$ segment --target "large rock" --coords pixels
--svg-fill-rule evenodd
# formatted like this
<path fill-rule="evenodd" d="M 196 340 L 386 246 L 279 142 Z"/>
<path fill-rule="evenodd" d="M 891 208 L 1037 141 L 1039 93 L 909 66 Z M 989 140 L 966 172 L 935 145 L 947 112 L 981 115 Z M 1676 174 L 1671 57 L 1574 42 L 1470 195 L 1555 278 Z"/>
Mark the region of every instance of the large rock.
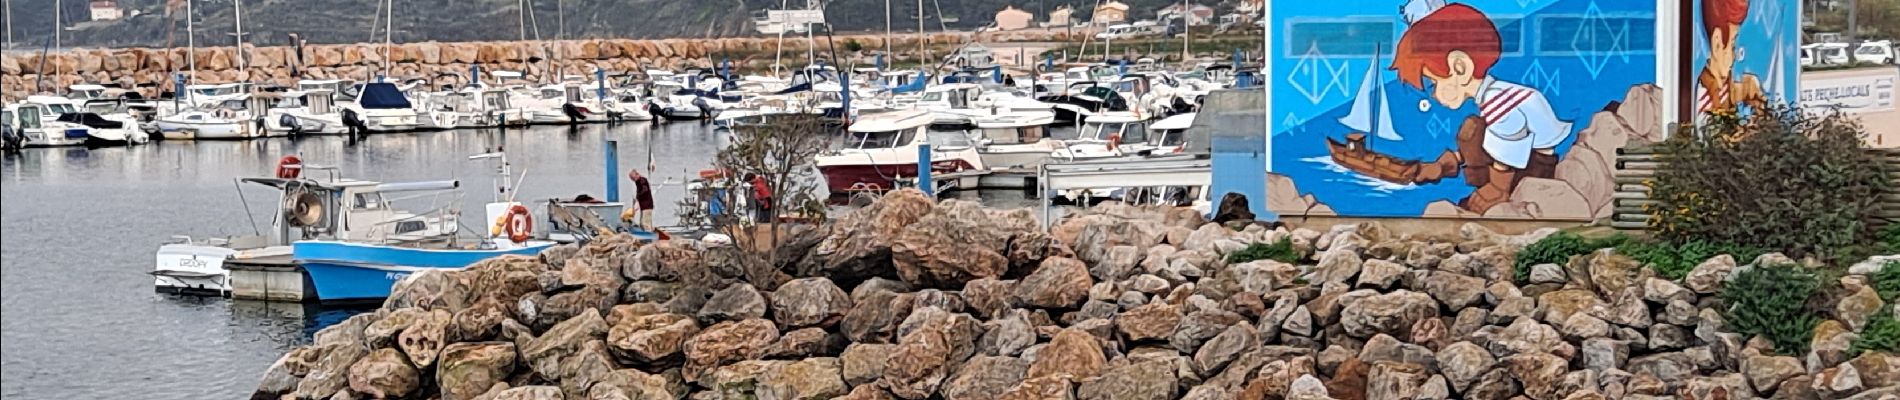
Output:
<path fill-rule="evenodd" d="M 1741 371 L 1747 376 L 1749 382 L 1757 391 L 1766 392 L 1772 392 L 1785 380 L 1805 373 L 1802 363 L 1794 357 L 1782 356 L 1753 356 L 1743 359 Z"/>
<path fill-rule="evenodd" d="M 834 323 L 845 315 L 852 306 L 852 300 L 844 291 L 825 278 L 804 278 L 790 281 L 782 285 L 772 294 L 773 314 L 775 321 L 788 327 L 802 327 Z"/>
<path fill-rule="evenodd" d="M 1407 400 L 1416 398 L 1419 390 L 1430 377 L 1425 367 L 1415 364 L 1399 362 L 1382 361 L 1373 363 L 1367 377 L 1367 386 L 1365 390 L 1366 400 Z"/>
<path fill-rule="evenodd" d="M 1056 334 L 1047 345 L 1039 350 L 1027 374 L 1028 379 L 1056 376 L 1064 374 L 1075 379 L 1085 379 L 1094 377 L 1100 373 L 1106 361 L 1100 342 L 1093 336 L 1083 331 L 1075 329 L 1064 329 Z"/>
<path fill-rule="evenodd" d="M 988 321 L 984 323 L 984 331 L 977 345 L 979 354 L 995 356 L 1014 356 L 1035 343 L 1037 338 L 1036 333 L 1030 321 L 1028 312 L 1021 310 L 1015 310 L 1008 315 Z"/>
<path fill-rule="evenodd" d="M 741 283 L 729 286 L 714 293 L 698 311 L 698 318 L 708 323 L 716 323 L 722 321 L 737 321 L 760 318 L 764 317 L 767 310 L 766 300 L 754 287 L 748 284 Z"/>
<path fill-rule="evenodd" d="M 970 357 L 975 353 L 975 343 L 981 333 L 980 324 L 967 314 L 953 314 L 934 307 L 924 307 L 912 313 L 899 328 L 900 338 L 884 370 L 883 378 L 888 389 L 897 396 L 908 399 L 923 399 L 936 392 L 942 383 Z"/>
<path fill-rule="evenodd" d="M 1174 399 L 1179 390 L 1174 366 L 1164 361 L 1152 360 L 1138 362 L 1108 369 L 1102 373 L 1100 379 L 1086 380 L 1077 388 L 1076 397 L 1080 400 L 1167 400 Z"/>
<path fill-rule="evenodd" d="M 405 355 L 395 349 L 386 348 L 372 351 L 349 368 L 349 389 L 357 393 L 378 398 L 402 398 L 415 391 L 420 381 L 420 375 Z"/>
<path fill-rule="evenodd" d="M 1470 342 L 1461 341 L 1447 346 L 1436 354 L 1435 358 L 1439 367 L 1455 391 L 1462 393 L 1496 365 L 1496 359 L 1481 347 Z"/>
<path fill-rule="evenodd" d="M 1016 281 L 1001 281 L 993 279 L 978 279 L 966 283 L 961 294 L 976 315 L 985 318 L 994 318 L 1012 308 L 1013 294 Z"/>
<path fill-rule="evenodd" d="M 331 343 L 318 347 L 322 355 L 305 376 L 298 382 L 294 393 L 299 398 L 328 398 L 349 386 L 349 369 L 361 358 L 370 352 L 364 347 L 355 343 Z M 360 337 L 360 324 L 357 333 Z M 325 342 L 319 338 L 318 343 Z"/>
<path fill-rule="evenodd" d="M 759 400 L 785 400 L 826 399 L 847 394 L 847 387 L 841 377 L 841 364 L 838 358 L 820 357 L 787 363 L 767 370 L 759 377 L 757 394 Z"/>
<path fill-rule="evenodd" d="M 586 399 L 669 399 L 681 397 L 685 394 L 683 388 L 673 382 L 676 377 L 649 373 L 636 369 L 617 369 L 603 375 L 588 389 Z"/>
<path fill-rule="evenodd" d="M 447 330 L 451 322 L 452 313 L 442 310 L 433 310 L 425 314 L 420 315 L 407 329 L 402 330 L 398 339 L 398 346 L 416 368 L 426 369 L 432 367 L 441 350 L 448 344 L 446 340 Z"/>
<path fill-rule="evenodd" d="M 1869 388 L 1900 386 L 1900 356 L 1874 351 L 1868 351 L 1853 359 L 1848 361 L 1847 364 L 1853 366 L 1859 374 L 1864 385 Z"/>
<path fill-rule="evenodd" d="M 603 339 L 609 330 L 599 313 L 590 310 L 579 316 L 571 318 L 556 325 L 537 337 L 516 339 L 522 361 L 526 362 L 533 371 L 548 379 L 559 379 L 566 378 L 572 370 L 563 366 L 571 366 L 580 354 L 585 343 Z"/>
<path fill-rule="evenodd" d="M 1030 365 L 1028 361 L 1012 357 L 976 356 L 970 359 L 942 386 L 941 393 L 946 400 L 961 400 L 994 399 L 1021 382 Z"/>
<path fill-rule="evenodd" d="M 517 356 L 515 344 L 506 342 L 485 342 L 481 343 L 458 343 L 447 346 L 440 354 L 435 375 L 439 387 L 438 392 L 444 400 L 470 400 L 484 393 L 496 383 L 505 381 L 514 372 Z"/>
<path fill-rule="evenodd" d="M 1731 255 L 1718 255 L 1700 264 L 1689 272 L 1684 278 L 1685 285 L 1691 290 L 1700 294 L 1712 294 L 1718 292 L 1723 284 L 1736 267 L 1736 261 Z"/>
<path fill-rule="evenodd" d="M 1382 362 L 1390 362 L 1415 365 L 1430 371 L 1437 371 L 1437 362 L 1433 351 L 1423 346 L 1401 342 L 1397 339 L 1385 334 L 1379 334 L 1366 341 L 1358 357 L 1362 362 L 1374 364 Z"/>
<path fill-rule="evenodd" d="M 841 281 L 859 281 L 875 276 L 894 276 L 891 242 L 908 226 L 915 223 L 931 211 L 934 202 L 917 190 L 898 190 L 887 194 L 868 206 L 837 216 L 827 235 L 811 252 L 806 263 L 800 264 L 797 276 L 822 276 Z"/>
<path fill-rule="evenodd" d="M 1361 272 L 1363 266 L 1363 262 L 1355 251 L 1349 248 L 1339 247 L 1327 251 L 1320 256 L 1319 265 L 1315 268 L 1312 280 L 1316 283 L 1327 283 L 1332 282 L 1351 283 L 1353 278 Z"/>
<path fill-rule="evenodd" d="M 1251 351 L 1259 345 L 1260 339 L 1257 332 L 1250 323 L 1241 322 L 1230 327 L 1201 346 L 1194 354 L 1192 360 L 1196 370 L 1205 375 L 1219 371 L 1242 354 Z"/>
<path fill-rule="evenodd" d="M 1547 353 L 1539 352 L 1530 352 L 1511 355 L 1502 359 L 1501 363 L 1522 386 L 1525 393 L 1535 399 L 1556 399 L 1569 393 L 1561 393 L 1560 383 L 1567 371 L 1565 358 Z"/>
<path fill-rule="evenodd" d="M 687 339 L 699 331 L 700 327 L 692 317 L 676 314 L 655 314 L 628 318 L 617 322 L 608 332 L 607 339 L 610 351 L 620 360 L 644 363 L 650 363 L 668 359 L 678 354 Z"/>
<path fill-rule="evenodd" d="M 760 319 L 722 322 L 707 328 L 686 341 L 682 349 L 687 360 L 686 371 L 689 378 L 696 377 L 702 372 L 726 363 L 757 358 L 773 343 L 778 339 L 779 332 L 771 321 Z"/>
<path fill-rule="evenodd" d="M 1182 315 L 1175 306 L 1164 303 L 1156 303 L 1139 306 L 1115 318 L 1116 325 L 1129 341 L 1138 341 L 1167 338 L 1174 332 L 1175 328 L 1182 320 Z"/>
<path fill-rule="evenodd" d="M 1024 305 L 1046 308 L 1073 308 L 1086 298 L 1088 290 L 1094 283 L 1083 263 L 1075 259 L 1055 257 L 1044 260 L 1036 270 L 1017 284 L 1015 290 L 1015 297 Z"/>
<path fill-rule="evenodd" d="M 1340 321 L 1346 333 L 1362 338 L 1369 338 L 1374 335 L 1382 333 L 1400 337 L 1411 337 L 1409 330 L 1421 319 L 1438 317 L 1438 303 L 1429 296 L 1423 293 L 1400 290 L 1390 293 L 1370 296 L 1346 304 L 1340 315 Z"/>
<path fill-rule="evenodd" d="M 1424 281 L 1424 291 L 1443 304 L 1450 310 L 1457 311 L 1467 306 L 1477 304 L 1484 294 L 1485 290 L 1485 279 L 1443 272 L 1435 272 L 1426 277 Z"/>
<path fill-rule="evenodd" d="M 1864 329 L 1876 313 L 1885 312 L 1884 303 L 1878 294 L 1871 285 L 1862 285 L 1854 292 L 1840 299 L 1834 308 L 1835 315 L 1852 330 L 1859 331 Z"/>
<path fill-rule="evenodd" d="M 1073 400 L 1073 383 L 1070 377 L 1062 376 L 1049 376 L 1027 379 L 999 396 L 997 400 Z"/>
<path fill-rule="evenodd" d="M 892 344 L 877 344 L 855 343 L 847 346 L 840 356 L 841 364 L 841 375 L 848 385 L 855 386 L 862 385 L 873 382 L 882 377 L 890 356 L 897 346 Z"/>
<path fill-rule="evenodd" d="M 1032 215 L 1026 209 L 1007 212 L 985 209 L 976 203 L 962 200 L 947 200 L 938 204 L 914 223 L 902 226 L 902 232 L 894 238 L 891 247 L 892 256 L 898 275 L 908 282 L 923 286 L 949 289 L 958 288 L 970 280 L 1001 277 L 1010 267 L 1011 259 L 1006 253 L 1014 242 L 1025 246 L 1030 239 L 1042 236 Z"/>

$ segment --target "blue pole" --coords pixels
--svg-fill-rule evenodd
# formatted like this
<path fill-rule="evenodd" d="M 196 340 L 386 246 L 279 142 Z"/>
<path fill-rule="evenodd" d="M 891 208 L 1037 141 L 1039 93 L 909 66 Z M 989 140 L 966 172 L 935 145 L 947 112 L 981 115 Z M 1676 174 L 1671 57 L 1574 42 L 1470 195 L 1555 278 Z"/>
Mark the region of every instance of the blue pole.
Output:
<path fill-rule="evenodd" d="M 875 57 L 875 67 L 879 72 L 883 71 L 885 66 L 884 61 L 884 54 L 877 54 Z"/>
<path fill-rule="evenodd" d="M 931 145 L 927 142 L 919 145 L 918 150 L 918 166 L 917 187 L 927 196 L 934 197 L 934 184 L 931 171 L 932 159 Z"/>
<path fill-rule="evenodd" d="M 607 96 L 607 90 L 605 84 L 605 70 L 597 67 L 595 74 L 597 82 L 597 99 L 604 102 Z"/>
<path fill-rule="evenodd" d="M 840 74 L 841 94 L 841 105 L 842 109 L 840 115 L 844 123 L 848 125 L 852 121 L 851 94 L 849 78 L 849 74 Z"/>
<path fill-rule="evenodd" d="M 618 177 L 617 140 L 608 139 L 604 145 L 604 151 L 605 169 L 604 174 L 605 180 L 606 202 L 618 202 L 620 197 Z"/>
<path fill-rule="evenodd" d="M 470 66 L 470 74 L 469 81 L 471 86 L 477 86 L 481 85 L 480 68 L 479 63 L 472 63 Z"/>

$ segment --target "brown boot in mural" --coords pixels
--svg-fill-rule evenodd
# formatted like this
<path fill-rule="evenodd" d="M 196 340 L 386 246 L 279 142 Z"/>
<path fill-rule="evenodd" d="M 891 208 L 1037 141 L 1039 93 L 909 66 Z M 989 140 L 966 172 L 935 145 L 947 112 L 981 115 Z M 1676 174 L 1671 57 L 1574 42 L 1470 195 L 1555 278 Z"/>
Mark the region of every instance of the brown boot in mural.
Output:
<path fill-rule="evenodd" d="M 1486 129 L 1486 124 L 1483 118 L 1476 116 L 1471 116 L 1464 121 L 1456 138 L 1458 156 L 1463 161 L 1463 175 L 1467 184 L 1476 187 L 1484 187 L 1489 181 L 1490 175 L 1489 170 L 1493 162 L 1491 157 L 1483 147 L 1484 138 L 1487 134 Z"/>
<path fill-rule="evenodd" d="M 1508 201 L 1517 183 L 1524 176 L 1520 171 L 1501 165 L 1487 166 L 1480 174 L 1485 175 L 1485 184 L 1480 186 L 1468 197 L 1458 204 L 1463 208 L 1475 213 L 1482 214 L 1495 205 Z"/>
<path fill-rule="evenodd" d="M 1553 149 L 1537 149 L 1531 153 L 1530 157 L 1522 173 L 1523 177 L 1534 178 L 1555 178 L 1555 171 L 1560 160 Z"/>

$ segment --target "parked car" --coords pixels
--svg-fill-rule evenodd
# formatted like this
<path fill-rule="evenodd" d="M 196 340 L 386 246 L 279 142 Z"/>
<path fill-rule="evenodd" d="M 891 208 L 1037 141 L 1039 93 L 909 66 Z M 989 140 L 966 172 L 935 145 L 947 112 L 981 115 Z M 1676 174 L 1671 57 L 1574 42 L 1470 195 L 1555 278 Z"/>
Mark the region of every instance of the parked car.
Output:
<path fill-rule="evenodd" d="M 1844 43 L 1820 43 L 1815 46 L 1816 57 L 1823 65 L 1843 65 L 1850 64 L 1852 61 L 1848 51 L 1848 45 Z"/>
<path fill-rule="evenodd" d="M 1125 39 L 1134 37 L 1140 33 L 1140 29 L 1128 24 L 1111 25 L 1105 30 L 1095 35 L 1096 39 L 1110 40 L 1115 39 Z"/>
<path fill-rule="evenodd" d="M 1811 66 L 1816 65 L 1817 59 L 1815 53 L 1820 44 L 1811 44 L 1801 46 L 1799 60 L 1801 66 Z"/>
<path fill-rule="evenodd" d="M 1881 41 L 1871 41 L 1863 42 L 1853 53 L 1855 61 L 1880 64 L 1893 64 L 1895 57 L 1893 47 L 1891 42 L 1883 40 Z"/>

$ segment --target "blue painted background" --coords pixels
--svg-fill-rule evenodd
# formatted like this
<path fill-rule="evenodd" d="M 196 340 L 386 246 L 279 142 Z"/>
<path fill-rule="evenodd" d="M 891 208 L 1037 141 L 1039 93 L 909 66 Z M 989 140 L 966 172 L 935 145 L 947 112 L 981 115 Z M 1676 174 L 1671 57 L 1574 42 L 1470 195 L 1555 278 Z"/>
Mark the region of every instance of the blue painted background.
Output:
<path fill-rule="evenodd" d="M 1272 68 L 1267 78 L 1272 91 L 1272 172 L 1291 177 L 1301 194 L 1311 194 L 1342 216 L 1407 217 L 1420 215 L 1428 204 L 1441 199 L 1455 203 L 1474 191 L 1459 175 L 1426 185 L 1394 185 L 1351 172 L 1331 164 L 1325 138 L 1343 139 L 1350 129 L 1338 122 L 1348 111 L 1370 67 L 1376 67 L 1390 103 L 1394 125 L 1403 141 L 1373 140 L 1369 147 L 1378 152 L 1409 159 L 1431 160 L 1456 147 L 1455 136 L 1464 118 L 1478 113 L 1478 106 L 1468 103 L 1455 110 L 1434 104 L 1421 113 L 1420 103 L 1428 94 L 1397 81 L 1397 75 L 1389 69 L 1391 50 L 1405 28 L 1399 9 L 1405 0 L 1338 0 L 1330 1 L 1272 1 Z M 1643 0 L 1453 0 L 1483 11 L 1499 27 L 1505 53 L 1488 75 L 1539 89 L 1548 97 L 1560 120 L 1573 122 L 1573 136 L 1556 148 L 1562 157 L 1594 113 L 1621 99 L 1633 85 L 1655 82 L 1655 1 Z"/>
<path fill-rule="evenodd" d="M 1749 15 L 1741 27 L 1737 37 L 1738 55 L 1733 78 L 1752 73 L 1757 76 L 1771 101 L 1785 103 L 1793 100 L 1790 96 L 1798 94 L 1797 84 L 1799 80 L 1800 8 L 1799 0 L 1750 0 Z M 1692 73 L 1699 75 L 1709 55 L 1709 44 L 1701 25 L 1703 8 L 1700 0 L 1686 0 L 1694 2 L 1694 23 L 1685 34 L 1694 34 L 1695 44 Z M 1783 55 L 1777 64 L 1775 58 L 1776 48 Z"/>

